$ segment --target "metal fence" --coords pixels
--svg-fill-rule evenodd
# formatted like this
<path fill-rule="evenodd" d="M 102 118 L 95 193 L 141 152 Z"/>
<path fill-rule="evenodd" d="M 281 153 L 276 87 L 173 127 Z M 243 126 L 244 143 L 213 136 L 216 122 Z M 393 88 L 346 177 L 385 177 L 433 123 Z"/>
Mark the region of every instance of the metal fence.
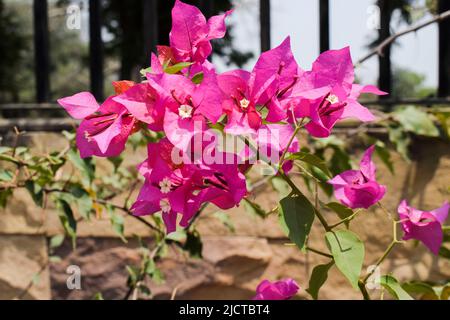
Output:
<path fill-rule="evenodd" d="M 37 110 L 38 112 L 59 109 L 55 104 L 50 103 L 50 56 L 48 18 L 48 0 L 33 0 L 33 9 L 35 58 L 36 98 L 36 104 L 0 104 L 0 111 L 15 110 Z M 90 90 L 99 101 L 104 100 L 104 58 L 102 36 L 102 0 L 89 0 L 89 52 Z M 439 58 L 439 98 L 422 100 L 415 99 L 368 101 L 367 105 L 379 105 L 387 107 L 405 103 L 429 106 L 439 104 L 450 105 L 450 80 L 450 42 L 444 38 L 450 28 L 450 21 L 448 20 L 440 23 Z M 15 126 L 28 131 L 37 130 L 58 130 L 70 127 L 72 122 L 68 119 L 34 119 L 14 118 L 8 119 L 2 118 L 0 122 L 0 131 L 8 130 Z M 144 4 L 142 17 L 143 21 L 144 48 L 147 56 L 156 48 L 158 33 L 158 1 L 166 0 L 143 0 Z M 259 0 L 260 30 L 260 46 L 262 52 L 271 49 L 271 0 Z M 330 7 L 329 0 L 312 0 L 319 1 L 320 52 L 328 50 L 330 46 Z M 211 16 L 214 11 L 215 0 L 202 0 L 199 5 L 206 16 Z M 439 12 L 450 10 L 450 0 L 439 0 Z M 382 82 L 384 78 L 380 77 L 380 87 L 387 87 Z M 389 0 L 377 0 L 381 2 Z M 384 33 L 380 31 L 380 35 Z"/>

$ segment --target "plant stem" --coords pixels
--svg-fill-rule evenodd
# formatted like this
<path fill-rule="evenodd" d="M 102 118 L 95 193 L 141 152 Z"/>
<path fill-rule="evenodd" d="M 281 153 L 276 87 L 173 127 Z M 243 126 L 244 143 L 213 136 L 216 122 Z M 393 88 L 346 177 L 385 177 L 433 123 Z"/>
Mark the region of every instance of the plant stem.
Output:
<path fill-rule="evenodd" d="M 287 145 L 287 146 L 283 152 L 281 157 L 279 161 L 279 167 L 281 168 L 283 164 L 287 153 L 288 153 L 288 149 L 289 149 L 296 136 L 301 128 L 301 126 L 298 126 L 296 125 L 295 129 Z"/>
<path fill-rule="evenodd" d="M 375 266 L 371 272 L 367 274 L 365 278 L 363 279 L 363 283 L 366 284 L 367 280 L 372 276 L 376 269 L 376 268 L 380 266 L 381 264 L 386 258 L 390 253 L 394 247 L 398 242 L 394 240 L 390 244 L 383 254 L 378 260 L 375 265 Z"/>
<path fill-rule="evenodd" d="M 279 173 L 282 178 L 286 181 L 295 193 L 299 196 L 300 196 L 304 197 L 303 193 L 302 193 L 291 179 L 285 174 L 281 168 Z M 319 208 L 314 208 L 315 214 L 318 218 L 323 226 L 327 232 L 330 231 L 331 231 L 331 229 L 323 216 L 318 209 Z"/>
<path fill-rule="evenodd" d="M 358 210 L 353 213 L 353 214 L 348 217 L 343 219 L 337 223 L 329 226 L 332 230 L 333 229 L 345 223 L 354 219 L 361 211 L 362 210 Z"/>
<path fill-rule="evenodd" d="M 317 254 L 328 258 L 333 259 L 333 256 L 330 254 L 328 254 L 319 250 L 311 248 L 312 247 L 306 247 L 306 250 Z"/>
<path fill-rule="evenodd" d="M 365 283 L 363 281 L 359 280 L 358 282 L 358 286 L 363 296 L 364 300 L 371 300 L 370 296 L 365 286 Z"/>

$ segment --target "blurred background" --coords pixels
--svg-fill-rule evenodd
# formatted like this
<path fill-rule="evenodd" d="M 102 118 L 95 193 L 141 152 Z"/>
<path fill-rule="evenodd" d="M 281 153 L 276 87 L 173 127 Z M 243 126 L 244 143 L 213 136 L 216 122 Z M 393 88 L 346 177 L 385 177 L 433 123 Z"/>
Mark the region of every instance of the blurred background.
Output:
<path fill-rule="evenodd" d="M 40 154 L 65 148 L 67 143 L 56 132 L 73 129 L 75 124 L 55 102 L 58 98 L 82 91 L 92 91 L 99 101 L 113 93 L 112 81 L 125 79 L 140 80 L 139 70 L 149 65 L 150 52 L 154 51 L 157 44 L 168 44 L 173 0 L 0 0 L 0 143 L 11 141 L 11 130 L 16 127 L 29 133 L 25 142 Z M 233 8 L 234 12 L 227 22 L 229 32 L 225 38 L 214 42 L 213 61 L 220 72 L 239 67 L 251 69 L 260 53 L 278 45 L 286 36 L 290 35 L 294 53 L 301 67 L 308 70 L 320 52 L 350 46 L 358 82 L 377 85 L 391 94 L 378 100 L 364 100 L 367 106 L 388 111 L 398 106 L 449 107 L 450 101 L 450 19 L 421 28 L 397 39 L 379 55 L 375 54 L 358 64 L 381 43 L 396 33 L 421 25 L 450 10 L 449 0 L 198 0 L 185 2 L 197 5 L 207 17 Z M 54 209 L 36 209 L 26 193 L 19 193 L 5 209 L 0 209 L 0 298 L 48 299 L 53 298 L 91 298 L 100 291 L 106 298 L 120 298 L 124 293 L 127 276 L 124 266 L 139 260 L 135 242 L 122 243 L 110 230 L 109 221 L 81 224 L 77 251 L 71 250 L 70 243 L 64 243 L 56 252 L 63 261 L 57 264 L 48 261 L 51 250 L 50 238 L 62 232 Z M 299 257 L 295 249 L 284 246 L 285 239 L 274 219 L 261 221 L 246 215 L 241 208 L 230 211 L 233 232 L 213 212 L 200 223 L 199 229 L 204 236 L 203 253 L 204 260 L 187 260 L 176 255 L 162 263 L 161 268 L 167 272 L 165 285 L 151 284 L 156 298 L 169 298 L 180 283 L 179 296 L 185 298 L 250 298 L 259 279 L 294 275 L 302 285 L 316 262 L 313 257 Z M 395 180 L 385 168 L 381 170 L 381 181 L 398 191 L 386 201 L 393 209 L 402 197 L 409 196 L 415 203 L 434 208 L 449 196 L 450 151 L 448 141 L 419 139 L 412 146 L 412 161 L 395 154 L 390 161 L 396 170 Z M 425 280 L 450 278 L 448 263 L 443 264 L 423 250 L 418 250 L 413 257 L 407 249 L 397 251 L 389 265 L 402 278 L 416 277 Z M 372 216 L 357 225 L 367 241 L 375 230 L 378 234 L 367 248 L 370 261 L 390 242 L 385 222 Z M 359 297 L 337 273 L 333 273 L 323 298 L 348 298 Z M 66 267 L 71 264 L 81 265 L 84 275 L 83 290 L 68 290 L 66 286 Z M 263 186 L 257 193 L 259 201 L 269 210 L 277 200 L 279 195 Z M 150 235 L 134 222 L 125 220 L 125 234 L 128 238 L 135 234 L 145 237 Z M 136 160 L 145 158 L 145 150 L 125 164 L 134 168 Z M 100 172 L 108 173 L 108 167 L 100 165 Z M 350 145 L 352 152 L 359 153 L 358 147 Z"/>

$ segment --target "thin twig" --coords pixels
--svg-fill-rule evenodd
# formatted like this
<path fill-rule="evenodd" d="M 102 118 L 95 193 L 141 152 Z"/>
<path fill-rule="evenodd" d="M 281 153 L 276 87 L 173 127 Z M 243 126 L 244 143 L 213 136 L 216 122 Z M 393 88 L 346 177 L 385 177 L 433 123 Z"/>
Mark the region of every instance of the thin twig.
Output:
<path fill-rule="evenodd" d="M 385 48 L 389 46 L 398 38 L 410 33 L 415 32 L 427 26 L 437 22 L 440 22 L 450 17 L 450 10 L 438 15 L 434 16 L 433 18 L 425 22 L 412 27 L 406 29 L 389 37 L 382 42 L 366 55 L 355 64 L 358 65 L 364 62 L 370 58 L 375 55 L 383 56 L 383 52 Z"/>

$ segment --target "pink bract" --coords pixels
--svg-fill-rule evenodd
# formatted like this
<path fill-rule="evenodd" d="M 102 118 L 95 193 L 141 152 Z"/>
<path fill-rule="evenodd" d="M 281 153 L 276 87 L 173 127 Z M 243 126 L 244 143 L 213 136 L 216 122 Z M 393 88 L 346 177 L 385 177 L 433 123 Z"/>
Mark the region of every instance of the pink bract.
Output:
<path fill-rule="evenodd" d="M 403 200 L 398 207 L 398 212 L 404 234 L 403 240 L 415 239 L 420 241 L 432 252 L 437 256 L 443 240 L 443 235 L 442 226 L 447 218 L 449 212 L 450 206 L 448 202 L 445 202 L 440 208 L 430 211 L 422 211 L 409 206 L 406 200 Z"/>
<path fill-rule="evenodd" d="M 256 294 L 253 300 L 287 300 L 293 297 L 297 293 L 300 288 L 296 282 L 292 279 L 287 279 L 274 282 L 271 282 L 267 280 L 263 280 L 258 286 L 256 290 Z"/>
<path fill-rule="evenodd" d="M 376 180 L 376 169 L 375 165 L 371 159 L 375 146 L 372 146 L 366 150 L 361 160 L 359 170 L 348 170 L 340 174 L 327 182 L 332 185 L 333 185 L 335 197 L 343 204 L 353 209 L 359 208 L 363 208 L 367 209 L 382 199 L 386 191 L 385 186 L 379 184 Z"/>

